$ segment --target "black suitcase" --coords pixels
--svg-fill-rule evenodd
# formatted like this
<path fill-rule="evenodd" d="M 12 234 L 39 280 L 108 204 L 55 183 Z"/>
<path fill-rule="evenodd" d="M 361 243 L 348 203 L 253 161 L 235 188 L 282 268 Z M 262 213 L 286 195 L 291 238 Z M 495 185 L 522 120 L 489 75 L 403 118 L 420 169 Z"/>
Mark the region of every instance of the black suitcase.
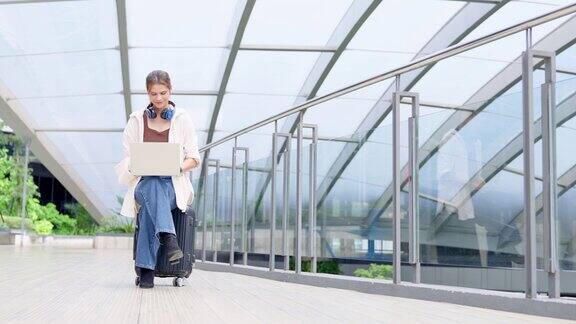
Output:
<path fill-rule="evenodd" d="M 189 208 L 185 214 L 179 208 L 172 210 L 172 215 L 175 227 L 178 243 L 184 254 L 183 258 L 177 264 L 173 265 L 169 263 L 162 245 L 160 247 L 157 257 L 157 262 L 155 272 L 155 277 L 174 277 L 173 286 L 182 286 L 183 278 L 188 278 L 192 271 L 195 260 L 194 252 L 195 238 L 195 212 Z M 134 235 L 133 258 L 135 261 L 138 232 L 138 216 Z M 137 276 L 135 282 L 138 286 L 140 276 L 139 269 L 135 267 L 136 274 Z"/>

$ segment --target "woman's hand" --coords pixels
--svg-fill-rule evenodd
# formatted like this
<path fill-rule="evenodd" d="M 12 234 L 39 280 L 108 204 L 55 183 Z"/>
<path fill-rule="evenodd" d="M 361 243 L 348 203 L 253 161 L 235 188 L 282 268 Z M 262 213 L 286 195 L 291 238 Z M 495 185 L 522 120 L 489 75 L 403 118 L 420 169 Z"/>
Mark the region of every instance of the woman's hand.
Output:
<path fill-rule="evenodd" d="M 193 169 L 197 167 L 199 163 L 198 162 L 195 158 L 189 158 L 185 159 L 181 168 L 181 173 L 183 173 Z"/>

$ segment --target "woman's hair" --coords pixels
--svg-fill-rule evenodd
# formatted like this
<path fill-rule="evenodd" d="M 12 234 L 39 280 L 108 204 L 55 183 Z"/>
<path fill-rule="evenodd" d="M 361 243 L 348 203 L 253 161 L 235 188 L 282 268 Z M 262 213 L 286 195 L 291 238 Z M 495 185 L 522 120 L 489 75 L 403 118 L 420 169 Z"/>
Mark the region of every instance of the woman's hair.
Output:
<path fill-rule="evenodd" d="M 154 70 L 147 75 L 146 80 L 146 89 L 149 90 L 151 86 L 155 85 L 156 84 L 160 84 L 164 85 L 169 89 L 171 90 L 172 88 L 170 77 L 168 73 L 164 71 L 160 70 Z"/>

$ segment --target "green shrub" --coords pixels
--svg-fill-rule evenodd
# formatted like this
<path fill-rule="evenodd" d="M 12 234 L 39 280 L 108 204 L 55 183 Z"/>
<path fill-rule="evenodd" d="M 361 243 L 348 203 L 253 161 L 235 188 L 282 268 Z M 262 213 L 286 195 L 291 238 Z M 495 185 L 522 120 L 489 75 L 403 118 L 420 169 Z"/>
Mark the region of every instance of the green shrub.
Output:
<path fill-rule="evenodd" d="M 343 273 L 340 269 L 339 264 L 336 260 L 324 260 L 322 261 L 318 261 L 317 266 L 317 272 L 320 273 L 338 274 L 342 274 Z"/>
<path fill-rule="evenodd" d="M 62 214 L 58 211 L 53 203 L 49 203 L 46 205 L 40 205 L 38 198 L 29 199 L 29 203 L 27 209 L 29 217 L 35 222 L 42 220 L 46 220 L 53 224 L 53 233 L 58 234 L 70 235 L 75 233 L 76 225 L 76 220 L 71 218 L 67 215 Z"/>
<path fill-rule="evenodd" d="M 5 223 L 1 222 L 3 223 L 0 223 L 0 231 L 5 231 L 9 230 L 9 226 Z"/>
<path fill-rule="evenodd" d="M 74 234 L 81 235 L 92 235 L 96 232 L 97 224 L 89 213 L 81 204 L 77 203 L 68 203 L 64 207 L 76 221 L 76 226 Z"/>
<path fill-rule="evenodd" d="M 44 235 L 49 235 L 52 233 L 53 225 L 51 222 L 45 219 L 42 219 L 35 222 L 34 223 L 34 230 L 35 230 L 37 234 Z"/>
<path fill-rule="evenodd" d="M 319 273 L 338 274 L 342 274 L 342 271 L 340 270 L 339 263 L 335 260 L 317 260 L 317 272 Z M 311 272 L 311 260 L 304 260 L 304 258 L 301 262 L 301 266 L 302 272 Z M 289 266 L 290 270 L 295 270 L 295 261 L 293 257 L 290 257 Z"/>
<path fill-rule="evenodd" d="M 22 198 L 23 180 L 26 173 L 28 174 L 26 185 L 27 186 L 26 207 L 25 229 L 32 231 L 37 228 L 45 234 L 49 225 L 45 222 L 38 222 L 42 220 L 52 223 L 52 233 L 69 235 L 73 234 L 90 235 L 96 232 L 133 233 L 133 227 L 131 223 L 113 223 L 98 227 L 89 214 L 80 204 L 71 204 L 65 207 L 67 211 L 72 217 L 60 213 L 53 204 L 41 205 L 39 200 L 40 194 L 32 176 L 31 168 L 24 166 L 23 160 L 24 144 L 21 139 L 14 135 L 2 135 L 0 141 L 0 215 L 18 215 L 20 211 Z M 0 218 L 0 222 L 6 222 L 6 227 L 20 229 L 20 218 L 5 216 L 5 221 Z M 118 197 L 121 206 L 122 197 Z M 0 129 L 4 123 L 0 121 Z M 11 148 L 11 154 L 7 148 Z"/>
<path fill-rule="evenodd" d="M 392 278 L 393 267 L 390 265 L 380 264 L 382 265 L 374 264 L 370 264 L 369 269 L 363 269 L 359 268 L 354 271 L 354 275 L 358 277 L 370 278 L 381 279 L 388 279 Z"/>
<path fill-rule="evenodd" d="M 23 157 L 18 155 L 9 155 L 7 147 L 0 147 L 0 194 L 0 213 L 3 215 L 17 215 L 20 211 L 22 196 L 22 181 L 26 172 L 28 173 L 27 185 L 27 202 L 33 197 L 39 197 L 38 188 L 34 182 L 30 168 L 25 168 L 22 163 Z M 4 135 L 0 137 L 0 146 L 10 146 L 14 152 L 21 152 L 23 147 L 21 141 L 13 135 Z M 2 124 L 0 121 L 0 128 Z"/>
<path fill-rule="evenodd" d="M 20 229 L 21 227 L 21 219 L 20 217 L 10 216 L 3 216 L 6 225 L 11 229 Z M 34 229 L 33 223 L 30 219 L 26 218 L 24 220 L 24 226 L 26 230 L 33 231 Z"/>
<path fill-rule="evenodd" d="M 26 211 L 25 228 L 29 230 L 34 230 L 38 227 L 44 234 L 50 226 L 45 222 L 37 223 L 42 220 L 52 223 L 52 229 L 55 233 L 62 234 L 72 234 L 75 230 L 75 220 L 65 215 L 59 213 L 54 204 L 41 205 L 39 201 L 40 194 L 32 176 L 31 169 L 23 164 L 24 159 L 23 154 L 25 145 L 20 138 L 14 135 L 4 135 L 0 137 L 0 213 L 3 215 L 18 215 L 22 204 L 22 196 L 23 186 L 26 185 Z M 20 218 L 5 221 L 9 228 L 20 228 Z M 24 185 L 23 180 L 27 173 L 27 180 Z M 12 153 L 10 155 L 7 147 L 11 148 Z M 0 127 L 4 124 L 0 120 Z"/>
<path fill-rule="evenodd" d="M 112 216 L 113 217 L 107 217 L 104 221 L 102 225 L 97 227 L 95 233 L 134 233 L 134 227 L 132 219 L 121 220 L 121 218 Z"/>

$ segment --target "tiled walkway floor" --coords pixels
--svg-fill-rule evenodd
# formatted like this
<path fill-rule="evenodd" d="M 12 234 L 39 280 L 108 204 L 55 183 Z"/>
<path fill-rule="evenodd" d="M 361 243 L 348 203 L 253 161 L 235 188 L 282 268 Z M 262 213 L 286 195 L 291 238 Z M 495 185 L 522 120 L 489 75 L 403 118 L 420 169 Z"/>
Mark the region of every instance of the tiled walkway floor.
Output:
<path fill-rule="evenodd" d="M 151 290 L 142 290 L 134 285 L 134 273 L 130 250 L 87 250 L 39 247 L 19 248 L 12 246 L 0 246 L 0 323 L 20 322 L 25 323 L 274 323 L 523 323 L 561 323 L 566 321 L 449 304 L 366 294 L 352 291 L 307 286 L 227 273 L 210 272 L 195 270 L 184 287 L 173 287 L 171 279 L 156 279 L 156 287 Z"/>

